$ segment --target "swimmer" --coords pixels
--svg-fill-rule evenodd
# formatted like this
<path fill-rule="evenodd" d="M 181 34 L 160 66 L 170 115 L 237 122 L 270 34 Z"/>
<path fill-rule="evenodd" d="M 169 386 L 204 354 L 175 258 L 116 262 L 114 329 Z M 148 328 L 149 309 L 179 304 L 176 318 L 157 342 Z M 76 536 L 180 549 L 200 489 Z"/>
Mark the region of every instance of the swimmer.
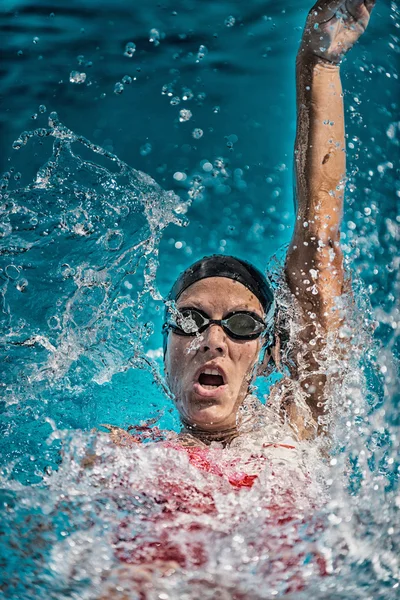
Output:
<path fill-rule="evenodd" d="M 309 13 L 296 61 L 297 97 L 297 132 L 295 145 L 296 217 L 294 232 L 285 263 L 284 275 L 301 321 L 296 347 L 290 347 L 290 376 L 279 385 L 283 388 L 282 413 L 298 439 L 312 438 L 322 431 L 318 419 L 323 415 L 328 379 L 323 371 L 324 353 L 329 339 L 339 345 L 339 333 L 343 322 L 338 301 L 345 290 L 344 266 L 340 242 L 340 227 L 343 209 L 346 163 L 343 98 L 340 74 L 341 59 L 366 30 L 375 0 L 318 0 Z M 167 298 L 174 304 L 167 309 L 164 327 L 164 360 L 166 377 L 183 425 L 183 433 L 205 445 L 217 440 L 227 446 L 237 435 L 238 411 L 248 395 L 250 383 L 257 373 L 260 353 L 264 353 L 262 368 L 264 372 L 273 361 L 279 365 L 284 342 L 277 323 L 273 290 L 265 277 L 247 262 L 225 255 L 205 257 L 188 268 L 178 279 Z M 308 409 L 302 412 L 296 407 L 290 379 L 300 388 Z"/>
<path fill-rule="evenodd" d="M 346 165 L 343 98 L 340 75 L 340 63 L 343 57 L 365 31 L 375 0 L 319 0 L 309 12 L 296 63 L 297 95 L 297 132 L 295 146 L 296 222 L 284 269 L 285 280 L 301 321 L 295 347 L 287 344 L 275 302 L 273 289 L 262 273 L 245 261 L 226 255 L 207 256 L 185 270 L 174 284 L 166 302 L 166 315 L 163 327 L 165 375 L 184 429 L 169 446 L 187 451 L 191 463 L 201 470 L 225 478 L 235 490 L 250 487 L 257 478 L 259 458 L 269 460 L 269 453 L 283 456 L 284 464 L 296 449 L 285 438 L 264 443 L 260 457 L 252 456 L 254 473 L 225 473 L 220 464 L 215 464 L 207 446 L 217 441 L 225 448 L 234 445 L 240 436 L 240 414 L 250 395 L 250 387 L 255 375 L 267 372 L 274 364 L 279 366 L 283 355 L 289 352 L 288 375 L 279 385 L 281 406 L 275 418 L 285 420 L 291 430 L 294 441 L 314 438 L 323 431 L 319 418 L 324 415 L 329 379 L 322 366 L 328 348 L 341 346 L 340 332 L 343 322 L 338 300 L 346 292 L 343 260 L 340 244 L 340 227 L 343 207 Z M 124 590 L 138 590 L 139 597 L 145 598 L 154 575 L 163 577 L 186 565 L 184 558 L 171 551 L 175 547 L 163 539 L 156 545 L 133 539 L 129 557 L 124 552 L 121 560 L 124 564 L 113 571 L 101 595 L 101 600 L 124 597 Z M 131 434 L 118 428 L 109 426 L 112 439 L 120 445 L 129 446 L 139 442 Z M 285 519 L 291 519 L 290 492 L 277 503 L 278 512 L 285 509 Z M 178 487 L 173 494 L 187 511 L 190 501 Z M 304 583 L 301 578 L 293 581 L 293 591 L 300 591 Z M 167 513 L 168 522 L 158 528 L 167 535 L 172 515 Z M 300 390 L 306 410 L 300 410 L 296 394 Z M 274 508 L 269 506 L 270 519 L 274 519 Z M 206 497 L 206 509 L 211 510 L 212 506 Z"/>

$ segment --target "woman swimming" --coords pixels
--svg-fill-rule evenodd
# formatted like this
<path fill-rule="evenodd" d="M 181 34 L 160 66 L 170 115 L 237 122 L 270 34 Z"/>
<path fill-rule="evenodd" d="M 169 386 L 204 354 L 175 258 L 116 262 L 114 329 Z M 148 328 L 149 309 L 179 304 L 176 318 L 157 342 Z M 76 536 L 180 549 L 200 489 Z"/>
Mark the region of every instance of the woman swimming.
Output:
<path fill-rule="evenodd" d="M 281 477 L 289 478 L 291 485 L 298 478 L 307 496 L 308 476 L 291 467 L 292 456 L 297 461 L 296 442 L 316 436 L 322 429 L 319 418 L 323 415 L 329 380 L 323 365 L 327 353 L 332 347 L 339 353 L 346 338 L 339 337 L 343 320 L 339 299 L 345 291 L 343 261 L 339 240 L 345 181 L 345 148 L 343 99 L 340 76 L 340 60 L 367 28 L 374 0 L 319 0 L 309 13 L 297 59 L 297 133 L 295 149 L 296 183 L 296 223 L 285 266 L 285 278 L 301 320 L 295 346 L 290 346 L 289 377 L 281 383 L 281 414 L 291 429 L 292 439 L 278 436 L 286 430 L 278 427 L 275 438 L 261 441 L 259 450 L 246 456 L 239 464 L 234 450 L 242 436 L 243 407 L 258 410 L 249 397 L 249 388 L 254 376 L 266 370 L 271 361 L 279 364 L 285 339 L 277 319 L 273 291 L 265 277 L 247 262 L 228 256 L 216 255 L 204 258 L 190 267 L 178 278 L 168 297 L 165 322 L 163 327 L 165 374 L 184 428 L 180 435 L 165 442 L 166 446 L 187 454 L 191 465 L 220 479 L 234 494 L 244 488 L 251 488 L 266 465 L 271 464 L 267 507 L 259 524 L 260 534 L 255 542 L 260 553 L 268 549 L 271 524 L 286 523 L 292 528 L 290 539 L 282 531 L 271 547 L 271 562 L 276 558 L 285 571 L 287 550 L 304 521 L 298 518 L 297 502 L 289 483 L 283 492 L 277 481 Z M 205 489 L 195 493 L 181 480 L 168 481 L 161 477 L 156 482 L 158 506 L 162 506 L 157 522 L 144 518 L 150 534 L 141 537 L 127 519 L 114 544 L 118 558 L 128 564 L 113 573 L 103 598 L 112 598 L 117 581 L 120 590 L 131 589 L 134 581 L 142 598 L 155 570 L 163 576 L 180 567 L 200 567 L 204 562 L 203 532 L 207 526 L 207 520 L 197 522 L 190 532 L 193 540 L 183 555 L 176 540 L 190 508 L 198 515 L 214 514 L 216 510 L 213 494 Z M 112 427 L 112 438 L 123 444 L 136 444 L 135 437 Z M 300 591 L 305 584 L 302 575 L 295 575 L 286 581 L 288 591 Z M 325 571 L 324 562 L 316 551 L 313 558 L 322 575 Z M 305 402 L 306 411 L 299 409 L 295 392 L 300 390 Z M 316 508 L 311 497 L 309 509 Z"/>
<path fill-rule="evenodd" d="M 296 223 L 285 266 L 285 278 L 298 310 L 301 323 L 295 346 L 290 349 L 290 378 L 283 382 L 282 410 L 299 440 L 310 437 L 320 432 L 319 419 L 323 415 L 328 380 L 323 368 L 328 344 L 338 347 L 340 329 L 343 321 L 338 301 L 344 292 L 344 271 L 340 240 L 340 228 L 343 206 L 346 164 L 343 97 L 340 76 L 340 61 L 367 28 L 374 0 L 318 0 L 309 13 L 296 63 L 297 85 L 297 133 L 295 146 L 296 188 Z M 263 369 L 271 359 L 279 363 L 283 340 L 274 318 L 273 291 L 264 276 L 249 264 L 229 256 L 218 255 L 202 259 L 187 269 L 179 278 L 171 290 L 164 329 L 165 373 L 186 433 L 204 443 L 217 440 L 227 444 L 238 435 L 237 424 L 238 411 L 249 392 L 249 385 L 257 371 L 260 352 L 265 352 Z M 294 399 L 289 379 L 298 383 L 309 410 L 300 414 Z"/>

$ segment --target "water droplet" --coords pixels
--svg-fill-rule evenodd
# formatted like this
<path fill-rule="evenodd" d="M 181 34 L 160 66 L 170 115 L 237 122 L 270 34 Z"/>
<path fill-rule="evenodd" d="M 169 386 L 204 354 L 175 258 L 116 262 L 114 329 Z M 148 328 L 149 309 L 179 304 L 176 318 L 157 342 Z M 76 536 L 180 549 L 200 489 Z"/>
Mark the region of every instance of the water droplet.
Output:
<path fill-rule="evenodd" d="M 200 139 L 203 135 L 203 130 L 199 128 L 195 128 L 192 133 L 193 138 L 198 139 Z"/>
<path fill-rule="evenodd" d="M 208 161 L 206 161 L 202 166 L 203 170 L 206 172 L 211 172 L 213 169 L 213 165 Z"/>
<path fill-rule="evenodd" d="M 146 143 L 140 147 L 140 153 L 142 156 L 146 156 L 150 154 L 152 150 L 152 146 L 150 143 Z"/>
<path fill-rule="evenodd" d="M 229 16 L 225 19 L 224 23 L 226 27 L 232 27 L 234 26 L 236 21 L 234 17 L 233 16 Z"/>
<path fill-rule="evenodd" d="M 163 85 L 161 93 L 163 94 L 161 95 L 166 95 L 170 97 L 174 96 L 173 95 L 173 85 L 172 83 L 168 83 L 168 84 Z"/>
<path fill-rule="evenodd" d="M 124 86 L 121 82 L 117 82 L 114 87 L 114 93 L 118 95 L 122 94 L 122 93 L 124 90 Z"/>
<path fill-rule="evenodd" d="M 197 63 L 204 59 L 204 57 L 208 54 L 208 50 L 206 46 L 202 45 L 200 45 L 197 55 L 196 63 L 197 61 Z"/>
<path fill-rule="evenodd" d="M 123 231 L 119 230 L 109 230 L 106 235 L 105 239 L 104 244 L 107 250 L 116 251 L 120 249 L 123 243 L 124 235 Z"/>
<path fill-rule="evenodd" d="M 49 328 L 53 330 L 61 328 L 60 327 L 60 321 L 59 317 L 55 316 L 51 316 L 47 321 Z"/>
<path fill-rule="evenodd" d="M 69 79 L 71 83 L 81 84 L 85 82 L 86 78 L 86 73 L 83 72 L 81 73 L 77 71 L 71 71 Z"/>
<path fill-rule="evenodd" d="M 390 124 L 386 132 L 387 137 L 391 140 L 397 145 L 399 144 L 399 140 L 398 139 L 400 136 L 400 121 L 398 122 L 394 122 Z"/>
<path fill-rule="evenodd" d="M 128 57 L 132 57 L 136 50 L 136 46 L 135 43 L 131 42 L 128 42 L 125 47 L 124 56 Z"/>
<path fill-rule="evenodd" d="M 191 100 L 192 99 L 194 95 L 191 89 L 186 87 L 185 87 L 183 88 L 182 89 L 182 100 L 187 101 Z"/>
<path fill-rule="evenodd" d="M 177 181 L 183 181 L 187 179 L 187 175 L 185 173 L 181 172 L 175 172 L 173 176 L 173 178 Z"/>
<path fill-rule="evenodd" d="M 51 127 L 55 128 L 59 123 L 58 114 L 54 111 L 53 111 L 49 114 L 49 117 L 48 121 L 49 127 Z"/>
<path fill-rule="evenodd" d="M 5 269 L 5 273 L 8 278 L 12 280 L 16 280 L 18 277 L 20 272 L 20 268 L 14 265 L 10 264 Z"/>
<path fill-rule="evenodd" d="M 158 46 L 160 43 L 160 33 L 158 29 L 152 28 L 149 33 L 149 40 L 152 44 L 153 42 L 155 46 Z"/>
<path fill-rule="evenodd" d="M 25 292 L 27 291 L 28 281 L 24 278 L 20 279 L 19 279 L 16 284 L 16 289 L 21 292 Z"/>
<path fill-rule="evenodd" d="M 180 122 L 184 122 L 190 120 L 192 116 L 192 112 L 190 110 L 186 109 L 182 109 L 179 113 L 179 120 Z"/>

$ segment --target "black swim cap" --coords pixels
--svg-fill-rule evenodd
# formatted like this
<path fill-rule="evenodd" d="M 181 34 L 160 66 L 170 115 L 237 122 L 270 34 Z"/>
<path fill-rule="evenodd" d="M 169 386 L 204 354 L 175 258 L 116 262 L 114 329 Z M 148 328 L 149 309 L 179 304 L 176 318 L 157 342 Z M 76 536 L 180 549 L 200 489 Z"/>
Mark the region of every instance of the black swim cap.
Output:
<path fill-rule="evenodd" d="M 256 268 L 246 261 L 227 255 L 219 255 L 215 254 L 201 259 L 186 269 L 178 278 L 172 288 L 167 298 L 167 301 L 177 301 L 184 291 L 197 281 L 212 277 L 225 277 L 239 282 L 252 292 L 259 300 L 264 310 L 265 314 L 271 316 L 270 313 L 274 303 L 274 296 L 272 288 L 265 276 Z M 166 352 L 167 342 L 167 331 L 164 329 L 164 357 Z M 166 316 L 168 311 L 167 305 Z"/>
<path fill-rule="evenodd" d="M 200 280 L 212 277 L 225 277 L 239 282 L 252 292 L 259 300 L 266 314 L 273 303 L 274 296 L 272 289 L 264 275 L 252 265 L 246 261 L 227 255 L 219 255 L 215 254 L 201 259 L 186 269 L 178 278 L 171 290 L 168 296 L 168 300 L 176 301 L 185 290 L 194 283 Z"/>

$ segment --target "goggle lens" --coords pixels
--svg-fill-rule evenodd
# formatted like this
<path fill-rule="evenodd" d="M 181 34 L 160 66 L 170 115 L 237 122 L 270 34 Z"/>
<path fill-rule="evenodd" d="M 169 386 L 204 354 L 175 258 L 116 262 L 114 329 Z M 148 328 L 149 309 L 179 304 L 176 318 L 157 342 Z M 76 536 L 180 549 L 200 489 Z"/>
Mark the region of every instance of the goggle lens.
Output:
<path fill-rule="evenodd" d="M 201 333 L 211 324 L 216 324 L 221 326 L 227 334 L 236 339 L 253 339 L 258 337 L 265 331 L 266 327 L 265 323 L 260 317 L 244 312 L 238 312 L 233 314 L 222 320 L 216 320 L 210 319 L 197 310 L 193 309 L 185 309 L 177 313 L 166 325 L 174 330 L 179 335 L 195 336 L 196 334 Z"/>

